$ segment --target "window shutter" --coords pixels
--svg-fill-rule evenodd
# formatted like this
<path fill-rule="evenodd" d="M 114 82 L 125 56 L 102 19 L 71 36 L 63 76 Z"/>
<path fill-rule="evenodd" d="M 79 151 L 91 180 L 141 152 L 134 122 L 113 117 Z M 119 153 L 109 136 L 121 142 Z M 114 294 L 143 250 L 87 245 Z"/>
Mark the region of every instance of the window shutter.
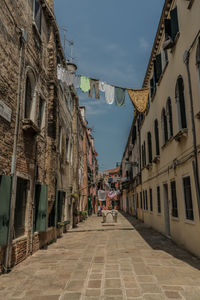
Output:
<path fill-rule="evenodd" d="M 48 186 L 46 185 L 36 185 L 35 197 L 37 198 L 36 202 L 34 202 L 38 204 L 38 207 L 36 207 L 37 214 L 36 215 L 36 231 L 40 232 L 44 232 L 47 230 L 48 214 Z"/>
<path fill-rule="evenodd" d="M 153 96 L 154 90 L 154 80 L 155 79 L 151 78 L 150 83 L 151 97 Z"/>
<path fill-rule="evenodd" d="M 170 19 L 166 19 L 164 20 L 165 32 L 165 38 L 171 37 L 172 34 L 171 29 L 171 20 Z"/>
<path fill-rule="evenodd" d="M 199 36 L 198 42 L 196 54 L 196 64 L 199 65 L 200 65 L 200 38 Z"/>
<path fill-rule="evenodd" d="M 3 246 L 7 244 L 8 239 L 8 235 L 9 217 L 10 209 L 11 189 L 11 181 L 12 181 L 10 176 L 0 176 L 0 193 L 1 197 L 0 202 L 0 246 Z"/>
<path fill-rule="evenodd" d="M 176 6 L 173 10 L 172 9 L 170 13 L 171 19 L 171 38 L 174 40 L 176 36 L 179 31 L 178 16 L 177 8 Z"/>
<path fill-rule="evenodd" d="M 35 0 L 35 22 L 38 29 L 41 34 L 41 8 L 40 4 L 38 0 Z"/>
<path fill-rule="evenodd" d="M 184 86 L 182 77 L 179 77 L 178 80 L 178 85 L 179 101 L 179 105 L 181 117 L 181 125 L 182 129 L 185 128 L 187 128 L 186 114 L 185 107 L 184 90 Z"/>
<path fill-rule="evenodd" d="M 162 60 L 161 53 L 157 55 L 156 58 L 156 82 L 158 82 L 162 73 Z"/>

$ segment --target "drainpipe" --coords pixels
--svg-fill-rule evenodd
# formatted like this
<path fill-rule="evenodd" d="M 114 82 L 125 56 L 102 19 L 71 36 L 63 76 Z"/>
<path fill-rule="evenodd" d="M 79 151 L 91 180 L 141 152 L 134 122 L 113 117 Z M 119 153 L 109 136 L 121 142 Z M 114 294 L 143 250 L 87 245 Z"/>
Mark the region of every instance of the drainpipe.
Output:
<path fill-rule="evenodd" d="M 189 67 L 190 51 L 185 51 L 184 56 L 184 62 L 186 66 L 188 79 L 189 92 L 190 102 L 190 107 L 192 126 L 193 145 L 194 149 L 194 161 L 192 162 L 194 175 L 195 181 L 195 186 L 197 198 L 197 199 L 199 214 L 200 217 L 200 188 L 199 179 L 198 160 L 197 142 L 196 139 L 196 132 L 194 116 L 193 98 L 192 89 L 191 76 Z"/>
<path fill-rule="evenodd" d="M 5 259 L 4 268 L 4 272 L 7 273 L 10 271 L 11 265 L 12 245 L 14 226 L 14 214 L 15 210 L 16 188 L 17 182 L 16 169 L 17 147 L 18 138 L 19 132 L 20 110 L 21 102 L 21 88 L 22 74 L 23 72 L 25 44 L 27 37 L 26 32 L 22 29 L 20 29 L 20 45 L 19 66 L 18 86 L 17 93 L 17 101 L 16 118 L 14 136 L 13 150 L 12 159 L 11 172 L 12 180 L 11 193 L 10 208 L 10 212 L 8 230 L 8 243 L 6 248 Z"/>

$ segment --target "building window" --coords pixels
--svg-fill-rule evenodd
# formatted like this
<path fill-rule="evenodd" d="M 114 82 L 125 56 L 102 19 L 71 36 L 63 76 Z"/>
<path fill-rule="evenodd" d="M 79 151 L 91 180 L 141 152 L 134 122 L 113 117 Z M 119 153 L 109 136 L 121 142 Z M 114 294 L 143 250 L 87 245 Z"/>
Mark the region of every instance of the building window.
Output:
<path fill-rule="evenodd" d="M 155 72 L 156 70 L 156 81 L 157 83 L 160 79 L 162 72 L 162 58 L 161 53 L 157 55 L 156 54 L 156 58 L 155 62 L 156 66 Z"/>
<path fill-rule="evenodd" d="M 157 186 L 157 209 L 158 213 L 161 213 L 161 206 L 160 191 L 160 186 Z"/>
<path fill-rule="evenodd" d="M 17 238 L 24 235 L 25 233 L 25 217 L 26 213 L 27 195 L 28 185 L 28 181 L 21 178 L 17 178 L 17 182 L 16 199 L 15 207 L 14 224 L 14 238 Z"/>
<path fill-rule="evenodd" d="M 142 163 L 143 169 L 146 165 L 146 146 L 145 141 L 142 146 Z"/>
<path fill-rule="evenodd" d="M 145 191 L 143 191 L 143 210 L 146 210 L 146 204 L 145 195 Z"/>
<path fill-rule="evenodd" d="M 60 222 L 64 221 L 63 220 L 63 214 L 65 199 L 65 192 L 61 191 L 58 191 L 57 200 L 57 223 Z"/>
<path fill-rule="evenodd" d="M 31 110 L 33 99 L 33 92 L 34 94 L 30 78 L 28 77 L 30 76 L 27 76 L 26 80 L 26 84 L 25 101 L 25 106 L 24 117 L 28 119 L 29 119 L 31 114 Z"/>
<path fill-rule="evenodd" d="M 168 131 L 168 136 L 170 139 L 173 135 L 173 124 L 172 113 L 172 109 L 171 100 L 172 99 L 168 98 L 167 103 L 167 115 Z"/>
<path fill-rule="evenodd" d="M 172 216 L 174 217 L 178 217 L 178 213 L 177 198 L 176 187 L 176 183 L 177 182 L 173 181 L 170 183 L 171 187 L 171 191 L 172 207 Z"/>
<path fill-rule="evenodd" d="M 132 132 L 132 143 L 134 146 L 136 139 L 136 126 L 134 126 Z"/>
<path fill-rule="evenodd" d="M 45 102 L 40 96 L 39 101 L 38 116 L 38 127 L 40 128 L 44 127 L 44 114 L 45 106 Z"/>
<path fill-rule="evenodd" d="M 149 192 L 150 206 L 150 210 L 152 213 L 153 209 L 153 203 L 152 194 L 152 190 L 150 187 Z"/>
<path fill-rule="evenodd" d="M 148 154 L 149 164 L 153 163 L 152 162 L 152 146 L 151 133 L 149 132 L 147 133 L 148 147 Z"/>
<path fill-rule="evenodd" d="M 193 220 L 194 220 L 193 205 L 192 201 L 192 197 L 191 186 L 190 178 L 189 176 L 184 178 L 183 179 L 184 193 L 185 205 L 185 209 L 186 219 Z"/>
<path fill-rule="evenodd" d="M 41 23 L 42 13 L 41 6 L 39 0 L 34 0 L 33 3 L 33 4 L 34 20 L 36 25 L 39 32 L 40 34 L 41 32 Z"/>
<path fill-rule="evenodd" d="M 145 190 L 145 200 L 146 206 L 146 210 L 148 210 L 148 199 L 147 190 Z"/>
<path fill-rule="evenodd" d="M 140 208 L 142 209 L 143 208 L 142 201 L 142 192 L 140 192 Z"/>
<path fill-rule="evenodd" d="M 163 47 L 165 49 L 169 49 L 173 47 L 174 46 L 174 42 L 179 31 L 178 13 L 177 8 L 176 6 L 174 9 L 170 11 L 170 19 L 166 19 L 164 20 L 165 32 L 165 41 Z"/>
<path fill-rule="evenodd" d="M 69 139 L 67 136 L 65 143 L 66 158 L 67 161 L 71 160 L 70 159 L 70 154 L 69 156 L 70 151 L 69 147 L 70 147 L 69 143 Z"/>
<path fill-rule="evenodd" d="M 163 107 L 162 113 L 161 120 L 162 118 L 162 123 L 163 139 L 163 144 L 165 144 L 168 140 L 168 132 L 167 119 L 166 112 L 164 108 Z"/>
<path fill-rule="evenodd" d="M 157 118 L 154 122 L 154 126 L 155 138 L 156 154 L 157 155 L 159 156 L 160 154 L 159 138 L 159 130 L 158 126 L 158 122 Z"/>
<path fill-rule="evenodd" d="M 187 128 L 186 113 L 185 106 L 184 89 L 184 84 L 182 76 L 179 76 L 177 80 L 176 86 L 175 95 L 177 106 L 179 129 L 182 129 Z"/>

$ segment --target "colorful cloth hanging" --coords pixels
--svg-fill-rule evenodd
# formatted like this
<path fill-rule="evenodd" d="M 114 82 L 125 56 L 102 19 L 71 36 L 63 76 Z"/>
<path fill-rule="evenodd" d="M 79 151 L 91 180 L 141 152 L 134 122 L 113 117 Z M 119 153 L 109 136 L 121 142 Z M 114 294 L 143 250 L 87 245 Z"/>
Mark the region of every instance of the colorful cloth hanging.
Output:
<path fill-rule="evenodd" d="M 149 89 L 135 90 L 128 89 L 128 93 L 131 100 L 133 104 L 138 112 L 142 113 L 146 110 L 148 102 L 149 93 Z"/>
<path fill-rule="evenodd" d="M 115 191 L 109 191 L 108 193 L 108 197 L 111 199 L 115 198 L 117 196 L 117 192 Z"/>
<path fill-rule="evenodd" d="M 112 103 L 113 105 L 114 99 L 114 87 L 110 85 L 105 83 L 104 88 L 105 86 L 105 95 L 106 103 L 111 105 Z"/>
<path fill-rule="evenodd" d="M 98 190 L 98 201 L 106 201 L 106 192 L 102 190 Z"/>
<path fill-rule="evenodd" d="M 81 76 L 80 83 L 80 87 L 83 92 L 88 92 L 90 89 L 90 82 L 89 78 L 85 76 Z"/>
<path fill-rule="evenodd" d="M 100 91 L 105 93 L 105 82 L 99 81 L 99 89 Z"/>
<path fill-rule="evenodd" d="M 74 83 L 73 83 L 75 88 L 78 88 L 76 89 L 80 88 L 80 77 L 81 79 L 80 75 L 75 75 L 74 79 Z"/>
<path fill-rule="evenodd" d="M 125 105 L 125 89 L 123 88 L 115 87 L 115 102 L 116 106 L 119 106 L 120 107 Z"/>
<path fill-rule="evenodd" d="M 90 79 L 90 88 L 89 95 L 88 95 L 91 99 L 93 95 L 93 88 L 95 91 L 95 98 L 98 99 L 100 98 L 99 87 L 99 81 L 95 79 Z"/>

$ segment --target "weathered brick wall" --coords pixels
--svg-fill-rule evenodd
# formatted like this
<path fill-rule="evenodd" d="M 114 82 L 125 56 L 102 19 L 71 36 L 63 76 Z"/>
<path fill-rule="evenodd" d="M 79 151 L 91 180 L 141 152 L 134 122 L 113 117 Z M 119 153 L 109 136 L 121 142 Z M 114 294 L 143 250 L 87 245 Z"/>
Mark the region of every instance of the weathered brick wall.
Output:
<path fill-rule="evenodd" d="M 26 224 L 25 237 L 14 242 L 12 254 L 12 263 L 15 264 L 19 262 L 32 252 L 34 252 L 46 243 L 53 239 L 55 234 L 51 233 L 33 235 L 32 231 L 34 191 L 34 187 L 36 180 L 43 184 L 48 184 L 48 192 L 49 206 L 52 206 L 55 199 L 55 184 L 57 168 L 57 82 L 57 54 L 55 38 L 55 29 L 52 25 L 52 21 L 48 16 L 46 8 L 43 9 L 42 24 L 42 31 L 39 37 L 33 24 L 33 13 L 31 5 L 31 0 L 24 0 L 20 1 L 16 0 L 2 0 L 0 12 L 0 47 L 1 51 L 0 66 L 0 99 L 12 109 L 12 119 L 11 124 L 0 116 L 0 173 L 10 174 L 13 148 L 15 122 L 16 118 L 17 94 L 19 72 L 20 36 L 18 27 L 26 30 L 28 38 L 25 46 L 21 85 L 20 88 L 21 93 L 20 102 L 20 116 L 19 131 L 17 149 L 17 174 L 25 178 L 30 180 L 30 188 L 26 212 Z M 26 73 L 29 67 L 34 71 L 36 84 L 35 95 L 36 99 L 42 98 L 45 102 L 45 125 L 40 134 L 33 136 L 23 131 L 24 106 Z M 4 248 L 0 246 L 0 265 L 3 265 Z M 37 115 L 39 106 L 37 102 L 35 109 L 35 115 Z"/>

